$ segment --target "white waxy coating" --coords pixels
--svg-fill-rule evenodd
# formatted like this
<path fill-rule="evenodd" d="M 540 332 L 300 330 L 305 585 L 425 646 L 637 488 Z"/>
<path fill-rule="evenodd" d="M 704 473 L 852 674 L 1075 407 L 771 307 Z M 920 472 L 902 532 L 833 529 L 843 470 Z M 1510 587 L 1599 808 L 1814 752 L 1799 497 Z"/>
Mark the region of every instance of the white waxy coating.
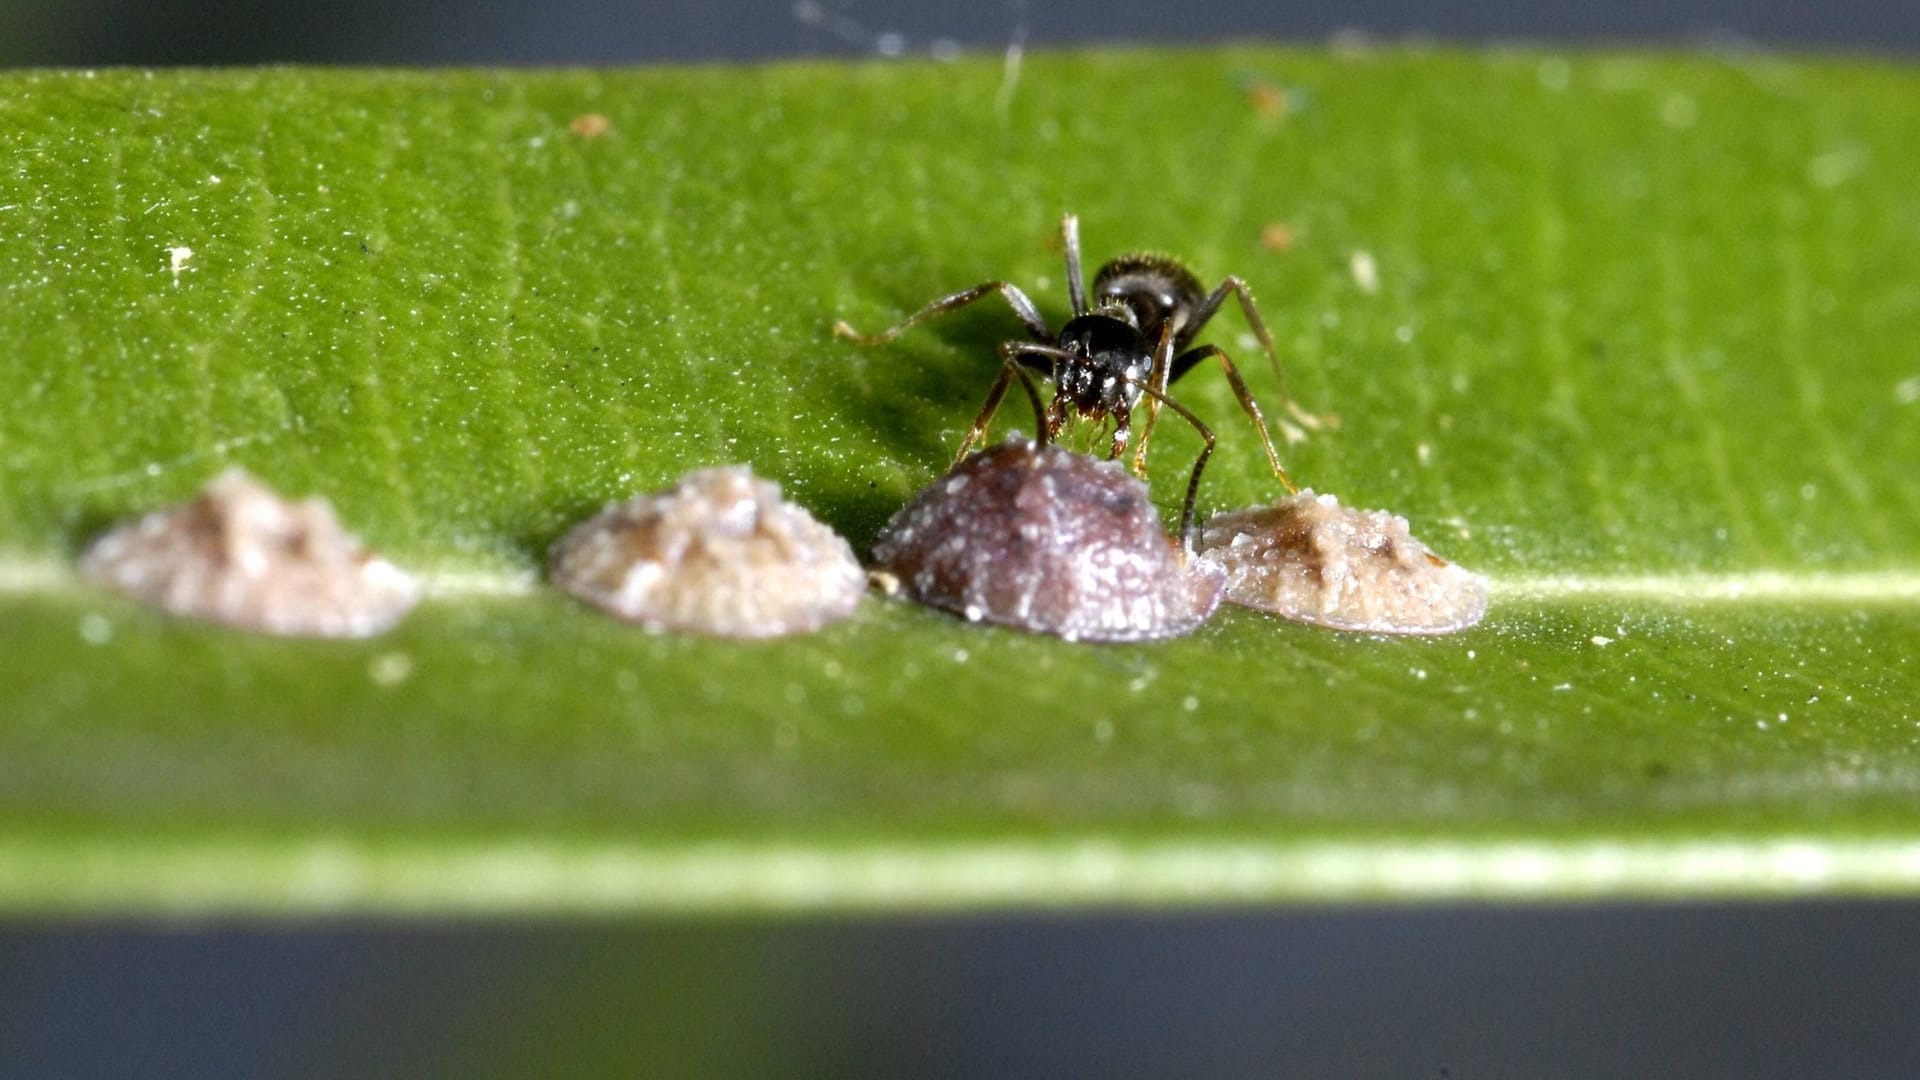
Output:
<path fill-rule="evenodd" d="M 1445 560 L 1411 536 L 1406 519 L 1386 512 L 1342 508 L 1335 497 L 1305 491 L 1268 507 L 1218 514 L 1205 523 L 1199 542 L 1200 558 L 1226 572 L 1226 600 L 1295 620 L 1345 630 L 1379 633 L 1442 634 L 1477 625 L 1487 610 L 1488 594 L 1485 579 Z"/>
<path fill-rule="evenodd" d="M 756 477 L 746 466 L 696 469 L 670 489 L 612 505 L 576 527 L 554 545 L 550 557 L 550 579 L 558 587 L 618 617 L 654 629 L 736 638 L 761 638 L 812 630 L 852 613 L 868 582 L 848 542 L 800 508 L 782 500 L 778 484 Z"/>
<path fill-rule="evenodd" d="M 421 591 L 414 579 L 387 561 L 367 552 L 355 538 L 344 532 L 325 499 L 287 500 L 236 467 L 217 475 L 193 500 L 119 525 L 96 540 L 80 560 L 81 573 L 87 579 L 152 604 L 168 612 L 260 632 L 290 636 L 341 638 L 372 636 L 391 628 L 416 604 Z"/>
<path fill-rule="evenodd" d="M 1199 627 L 1219 603 L 1221 580 L 1217 569 L 1188 564 L 1162 527 L 1145 486 L 1116 464 L 1015 438 L 966 458 L 893 517 L 876 542 L 873 555 L 884 571 L 896 575 L 913 599 L 978 620 L 1075 640 L 1134 641 L 1178 636 Z"/>

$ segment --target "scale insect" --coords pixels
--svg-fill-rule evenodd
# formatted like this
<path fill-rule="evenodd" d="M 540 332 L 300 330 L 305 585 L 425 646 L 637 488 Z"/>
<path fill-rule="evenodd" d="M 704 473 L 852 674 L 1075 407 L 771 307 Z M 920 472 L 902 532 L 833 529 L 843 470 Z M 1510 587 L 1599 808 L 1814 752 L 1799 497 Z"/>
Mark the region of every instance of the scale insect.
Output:
<path fill-rule="evenodd" d="M 193 499 L 118 525 L 94 541 L 79 561 L 81 574 L 89 580 L 175 614 L 267 634 L 321 638 L 363 638 L 380 634 L 396 625 L 419 600 L 421 589 L 412 577 L 369 551 L 342 527 L 326 499 L 288 500 L 235 466 L 215 477 Z"/>
<path fill-rule="evenodd" d="M 550 579 L 555 586 L 615 616 L 654 630 L 736 638 L 767 638 L 815 630 L 853 613 L 868 582 L 848 542 L 800 507 L 783 499 L 778 485 L 754 475 L 746 465 L 694 470 L 668 489 L 612 504 L 566 533 L 550 552 Z"/>
<path fill-rule="evenodd" d="M 1200 531 L 1198 564 L 1215 566 L 1226 575 L 1226 601 L 1310 624 L 1364 633 L 1432 635 L 1466 630 L 1479 623 L 1489 607 L 1486 579 L 1444 559 L 1411 535 L 1407 519 L 1386 511 L 1365 511 L 1342 506 L 1335 497 L 1305 491 L 1268 506 L 1214 515 Z"/>
<path fill-rule="evenodd" d="M 1005 299 L 1029 335 L 1000 345 L 1001 369 L 955 460 L 962 460 L 981 439 L 1016 378 L 1031 402 L 1042 443 L 1056 440 L 1070 417 L 1114 421 L 1110 458 L 1120 458 L 1132 437 L 1133 412 L 1144 403 L 1146 416 L 1133 457 L 1133 471 L 1144 478 L 1148 445 L 1161 407 L 1170 409 L 1194 427 L 1204 443 L 1192 469 L 1182 505 L 1180 536 L 1188 551 L 1193 547 L 1195 502 L 1203 470 L 1215 447 L 1215 434 L 1198 416 L 1168 394 L 1168 386 L 1208 359 L 1217 359 L 1238 401 L 1257 430 L 1273 472 L 1290 495 L 1299 491 L 1280 462 L 1263 414 L 1227 353 L 1217 345 L 1193 343 L 1232 293 L 1277 374 L 1282 372 L 1272 338 L 1244 281 L 1230 275 L 1209 293 L 1192 272 L 1174 259 L 1152 254 L 1126 254 L 1099 267 L 1089 296 L 1083 276 L 1077 216 L 1068 213 L 1061 225 L 1071 317 L 1056 334 L 1023 291 L 1005 280 L 992 280 L 933 300 L 900 323 L 877 334 L 862 334 L 843 321 L 835 323 L 834 333 L 867 346 L 885 344 L 925 319 L 961 308 L 996 292 Z M 1285 395 L 1283 375 L 1279 389 L 1290 413 L 1309 426 L 1319 426 L 1319 419 L 1298 409 Z M 1035 376 L 1050 380 L 1056 388 L 1050 403 L 1043 405 Z"/>
<path fill-rule="evenodd" d="M 1189 633 L 1206 621 L 1221 600 L 1225 574 L 1202 559 L 1185 559 L 1167 536 L 1145 486 L 1120 465 L 1015 437 L 967 457 L 892 517 L 874 544 L 874 561 L 917 601 L 978 620 L 1073 640 L 1115 642 L 1157 640 Z"/>

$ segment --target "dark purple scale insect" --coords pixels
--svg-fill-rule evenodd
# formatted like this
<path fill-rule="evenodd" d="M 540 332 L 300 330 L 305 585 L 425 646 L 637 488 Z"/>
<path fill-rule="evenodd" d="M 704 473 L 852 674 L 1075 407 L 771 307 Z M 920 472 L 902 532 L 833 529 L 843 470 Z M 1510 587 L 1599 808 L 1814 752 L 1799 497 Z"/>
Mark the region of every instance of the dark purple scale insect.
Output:
<path fill-rule="evenodd" d="M 1078 640 L 1117 642 L 1150 640 L 1184 635 L 1203 623 L 1220 601 L 1225 576 L 1216 565 L 1187 557 L 1165 533 L 1145 485 L 1119 465 L 1016 437 L 965 458 L 892 517 L 874 544 L 874 561 L 918 601 L 982 621 Z"/>
<path fill-rule="evenodd" d="M 1135 473 L 1144 477 L 1148 443 L 1161 406 L 1173 410 L 1197 430 L 1205 443 L 1190 475 L 1182 507 L 1180 537 L 1191 550 L 1196 496 L 1203 469 L 1215 446 L 1215 434 L 1195 414 L 1167 394 L 1167 386 L 1209 358 L 1217 359 L 1237 398 L 1257 429 L 1274 474 L 1289 493 L 1298 491 L 1278 459 L 1265 419 L 1229 356 L 1217 346 L 1192 344 L 1231 292 L 1278 374 L 1280 366 L 1270 334 L 1243 280 L 1228 276 L 1209 294 L 1191 272 L 1173 259 L 1151 254 L 1126 255 L 1106 263 L 1096 274 L 1090 303 L 1083 279 L 1077 218 L 1069 213 L 1061 223 L 1072 317 L 1056 335 L 1021 289 L 997 279 L 934 300 L 897 325 L 878 334 L 862 335 L 843 321 L 834 326 L 835 333 L 866 345 L 885 344 L 925 318 L 961 308 L 995 292 L 1004 297 L 1030 336 L 1001 344 L 1001 370 L 957 455 L 962 460 L 981 439 L 1014 379 L 1018 379 L 1032 404 L 1042 443 L 1056 440 L 1070 416 L 1115 422 L 1109 458 L 1119 458 L 1131 437 L 1133 411 L 1145 401 L 1147 416 L 1132 460 Z M 1051 402 L 1043 407 L 1034 376 L 1050 379 L 1056 389 Z M 1318 422 L 1288 402 L 1290 412 L 1311 425 Z"/>

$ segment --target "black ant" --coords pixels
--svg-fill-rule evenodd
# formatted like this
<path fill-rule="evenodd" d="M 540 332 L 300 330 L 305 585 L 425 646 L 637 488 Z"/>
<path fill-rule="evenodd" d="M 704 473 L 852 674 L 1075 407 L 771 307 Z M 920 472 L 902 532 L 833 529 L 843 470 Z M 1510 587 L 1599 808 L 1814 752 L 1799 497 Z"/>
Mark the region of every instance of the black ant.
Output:
<path fill-rule="evenodd" d="M 1199 280 L 1184 265 L 1162 255 L 1130 254 L 1109 261 L 1096 272 L 1091 307 L 1083 281 L 1077 217 L 1068 213 L 1061 224 L 1066 263 L 1066 285 L 1074 315 L 1055 336 L 1025 293 L 1006 281 L 994 280 L 933 300 L 898 325 L 875 335 L 862 335 L 842 320 L 833 331 L 866 346 L 887 343 L 921 320 L 966 306 L 997 290 L 1030 332 L 1030 339 L 1004 342 L 1000 347 L 1003 367 L 957 456 L 962 460 L 982 436 L 1016 376 L 1033 405 L 1042 444 L 1057 439 L 1070 413 L 1097 420 L 1112 415 L 1115 425 L 1109 458 L 1119 458 L 1130 438 L 1132 410 L 1147 398 L 1147 418 L 1134 454 L 1133 471 L 1144 478 L 1147 448 L 1161 405 L 1175 411 L 1199 432 L 1205 443 L 1192 469 L 1182 508 L 1180 536 L 1190 551 L 1196 495 L 1204 466 L 1215 448 L 1215 435 L 1205 423 L 1166 393 L 1167 386 L 1210 357 L 1218 359 L 1236 397 L 1256 427 L 1274 473 L 1290 495 L 1299 491 L 1278 459 L 1264 417 L 1228 355 L 1216 345 L 1189 346 L 1232 292 L 1278 375 L 1280 367 L 1272 338 L 1243 280 L 1230 276 L 1210 293 L 1203 293 Z M 1033 375 L 1049 378 L 1057 388 L 1051 403 L 1043 408 Z M 1289 410 L 1310 427 L 1320 422 L 1287 401 Z"/>

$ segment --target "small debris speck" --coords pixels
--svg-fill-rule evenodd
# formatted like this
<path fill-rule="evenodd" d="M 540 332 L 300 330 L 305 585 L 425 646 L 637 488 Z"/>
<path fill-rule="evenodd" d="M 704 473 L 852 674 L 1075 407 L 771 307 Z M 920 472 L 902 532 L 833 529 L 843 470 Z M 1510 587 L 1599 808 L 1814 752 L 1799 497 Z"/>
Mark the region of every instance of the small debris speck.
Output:
<path fill-rule="evenodd" d="M 611 129 L 611 121 L 606 115 L 596 113 L 578 115 L 569 122 L 569 130 L 581 138 L 592 139 L 603 135 Z"/>
<path fill-rule="evenodd" d="M 1336 497 L 1305 491 L 1268 507 L 1217 514 L 1202 528 L 1199 546 L 1202 562 L 1218 566 L 1226 575 L 1226 600 L 1310 624 L 1370 633 L 1439 634 L 1466 629 L 1478 623 L 1487 611 L 1488 595 L 1485 579 L 1439 557 L 1410 534 L 1406 519 L 1381 511 L 1361 511 L 1341 507 Z"/>
<path fill-rule="evenodd" d="M 1699 115 L 1698 103 L 1691 97 L 1685 94 L 1673 93 L 1663 99 L 1659 109 L 1661 120 L 1670 127 L 1678 129 L 1690 128 L 1696 123 Z"/>
<path fill-rule="evenodd" d="M 813 630 L 852 613 L 868 581 L 845 540 L 800 508 L 781 499 L 779 485 L 757 477 L 744 465 L 696 470 L 668 490 L 613 505 L 573 529 L 552 548 L 549 574 L 554 585 L 616 616 L 656 630 L 670 630 L 725 637 L 760 638 Z"/>
<path fill-rule="evenodd" d="M 1830 189 L 1843 185 L 1860 175 L 1868 166 L 1869 160 L 1864 151 L 1858 147 L 1848 146 L 1818 155 L 1808 163 L 1806 173 L 1810 182 L 1823 189 Z"/>
<path fill-rule="evenodd" d="M 1179 636 L 1199 626 L 1217 606 L 1221 585 L 1219 570 L 1187 562 L 1162 526 L 1145 486 L 1119 465 L 1016 438 L 969 456 L 925 489 L 891 519 L 874 545 L 875 562 L 899 577 L 909 597 L 978 620 L 1075 640 L 1136 641 Z"/>
<path fill-rule="evenodd" d="M 1370 252 L 1363 250 L 1356 250 L 1349 257 L 1350 273 L 1355 284 L 1366 294 L 1371 295 L 1378 293 L 1380 283 L 1377 260 Z"/>
<path fill-rule="evenodd" d="M 1567 60 L 1561 57 L 1550 56 L 1541 59 L 1536 68 L 1536 76 L 1541 87 L 1552 92 L 1561 92 L 1569 87 L 1571 80 L 1571 66 Z"/>
<path fill-rule="evenodd" d="M 393 687 L 405 681 L 411 675 L 414 663 L 408 654 L 400 652 L 387 652 L 374 657 L 369 664 L 368 670 L 370 679 L 379 687 Z"/>
<path fill-rule="evenodd" d="M 1291 250 L 1297 238 L 1293 228 L 1283 222 L 1270 222 L 1263 227 L 1260 236 L 1260 245 L 1265 250 L 1274 253 L 1281 253 Z"/>
<path fill-rule="evenodd" d="M 1263 118 L 1272 121 L 1282 120 L 1305 110 L 1310 102 L 1310 95 L 1302 88 L 1285 86 L 1257 74 L 1247 73 L 1239 77 L 1240 84 L 1255 112 Z"/>
<path fill-rule="evenodd" d="M 153 604 L 171 613 L 273 634 L 318 637 L 364 637 L 386 631 L 411 609 L 420 595 L 416 581 L 390 563 L 371 554 L 342 529 L 324 498 L 290 502 L 235 467 L 217 476 L 193 500 L 115 527 L 97 540 L 82 557 L 80 571 L 89 580 Z"/>
<path fill-rule="evenodd" d="M 1261 115 L 1273 118 L 1284 117 L 1287 112 L 1287 99 L 1280 87 L 1263 80 L 1256 80 L 1251 83 L 1247 91 L 1249 101 Z"/>
<path fill-rule="evenodd" d="M 187 268 L 194 254 L 193 249 L 187 246 L 169 246 L 167 250 L 173 285 L 177 287 L 182 274 Z"/>
<path fill-rule="evenodd" d="M 106 617 L 97 613 L 89 613 L 79 618 L 78 631 L 82 640 L 91 645 L 104 645 L 111 641 L 113 634 L 112 622 Z"/>

